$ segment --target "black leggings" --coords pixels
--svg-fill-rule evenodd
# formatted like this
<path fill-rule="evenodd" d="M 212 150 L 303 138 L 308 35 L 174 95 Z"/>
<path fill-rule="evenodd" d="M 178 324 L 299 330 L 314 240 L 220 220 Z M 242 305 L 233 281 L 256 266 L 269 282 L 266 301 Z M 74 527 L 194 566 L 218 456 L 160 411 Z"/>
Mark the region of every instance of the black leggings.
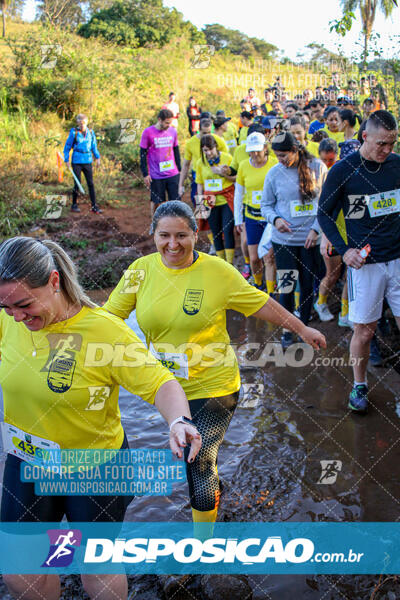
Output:
<path fill-rule="evenodd" d="M 277 269 L 297 270 L 299 274 L 298 278 L 300 286 L 300 318 L 303 323 L 307 325 L 310 318 L 313 301 L 313 281 L 318 272 L 318 260 L 319 246 L 315 246 L 307 249 L 302 246 L 292 246 L 273 243 L 273 247 Z M 280 293 L 280 304 L 286 308 L 289 312 L 293 313 L 295 285 L 290 293 Z"/>
<path fill-rule="evenodd" d="M 213 510 L 219 504 L 219 480 L 216 467 L 218 451 L 237 405 L 239 392 L 225 396 L 193 400 L 189 402 L 192 418 L 202 437 L 202 446 L 196 458 L 192 464 L 185 462 L 191 505 L 195 509 L 201 511 Z M 185 448 L 185 459 L 187 460 L 190 448 Z"/>
<path fill-rule="evenodd" d="M 80 182 L 81 180 L 81 172 L 83 171 L 88 186 L 89 194 L 92 206 L 96 206 L 96 201 L 95 190 L 93 180 L 93 172 L 92 163 L 84 164 L 76 163 L 72 163 L 72 168 L 74 173 Z M 72 198 L 73 204 L 76 204 L 78 195 L 78 187 L 75 181 L 74 185 Z"/>
<path fill-rule="evenodd" d="M 232 212 L 228 204 L 223 204 L 225 205 L 215 206 L 211 211 L 208 220 L 213 236 L 215 249 L 219 251 L 225 248 L 230 249 L 234 249 L 235 245 L 234 236 L 234 220 Z"/>

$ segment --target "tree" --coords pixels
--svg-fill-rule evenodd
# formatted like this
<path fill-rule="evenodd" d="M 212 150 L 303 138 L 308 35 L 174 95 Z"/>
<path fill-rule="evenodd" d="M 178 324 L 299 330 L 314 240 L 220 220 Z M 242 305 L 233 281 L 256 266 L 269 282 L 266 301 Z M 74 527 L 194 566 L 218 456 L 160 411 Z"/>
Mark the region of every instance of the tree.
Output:
<path fill-rule="evenodd" d="M 216 50 L 226 49 L 233 54 L 242 56 L 246 58 L 257 55 L 265 59 L 271 59 L 278 50 L 276 46 L 258 38 L 251 38 L 238 30 L 229 29 L 219 24 L 207 24 L 202 30 L 206 38 L 208 44 L 213 45 Z"/>
<path fill-rule="evenodd" d="M 40 20 L 47 22 L 54 26 L 64 28 L 74 28 L 84 21 L 84 3 L 79 0 L 40 0 L 37 5 L 36 17 Z"/>
<path fill-rule="evenodd" d="M 23 5 L 25 0 L 0 0 L 0 8 L 2 12 L 2 34 L 4 38 L 6 34 L 6 14 L 13 16 L 19 16 L 22 12 Z"/>
<path fill-rule="evenodd" d="M 363 59 L 364 67 L 366 67 L 367 62 L 369 41 L 372 33 L 373 24 L 376 16 L 377 9 L 380 8 L 386 19 L 390 16 L 394 7 L 398 5 L 396 0 L 341 0 L 342 7 L 345 14 L 350 13 L 358 8 L 359 8 L 363 27 L 362 32 L 364 36 L 364 46 Z"/>
<path fill-rule="evenodd" d="M 184 32 L 192 43 L 204 43 L 204 35 L 191 23 L 183 20 L 183 15 L 175 9 L 164 8 L 162 0 L 116 0 L 109 8 L 105 8 L 93 14 L 89 22 L 79 28 L 78 33 L 84 37 L 99 36 L 116 43 L 133 47 L 154 46 L 162 47 L 172 39 L 181 37 Z"/>

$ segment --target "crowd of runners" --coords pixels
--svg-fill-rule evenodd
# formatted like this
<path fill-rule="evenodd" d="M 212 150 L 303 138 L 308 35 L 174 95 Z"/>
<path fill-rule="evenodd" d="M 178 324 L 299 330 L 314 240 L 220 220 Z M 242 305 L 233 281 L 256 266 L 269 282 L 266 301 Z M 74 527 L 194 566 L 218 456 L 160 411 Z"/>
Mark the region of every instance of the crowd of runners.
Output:
<path fill-rule="evenodd" d="M 259 96 L 253 87 L 241 101 L 239 114 L 230 116 L 217 106 L 206 112 L 191 95 L 187 109 L 190 138 L 185 144 L 182 165 L 177 136 L 180 110 L 173 92 L 159 114 L 157 124 L 144 130 L 140 144 L 142 174 L 150 188 L 152 212 L 164 200 L 184 199 L 185 183 L 190 183 L 190 196 L 200 231 L 206 229 L 210 242 L 210 252 L 232 264 L 240 264 L 243 277 L 257 289 L 266 291 L 307 325 L 313 315 L 322 322 L 337 319 L 338 327 L 354 329 L 350 351 L 358 364 L 354 368 L 354 386 L 349 398 L 349 408 L 362 413 L 367 410 L 366 362 L 369 358 L 374 366 L 382 365 L 381 351 L 375 331 L 377 326 L 383 343 L 390 327 L 384 313 L 389 304 L 395 317 L 400 313 L 390 290 L 399 288 L 398 271 L 387 275 L 387 286 L 377 278 L 387 264 L 398 269 L 399 189 L 396 173 L 398 155 L 392 152 L 397 139 L 397 121 L 387 110 L 388 102 L 384 89 L 373 76 L 348 81 L 345 88 L 341 87 L 339 74 L 333 73 L 330 87 L 307 89 L 291 98 L 284 89 L 279 78 Z M 293 333 L 283 328 L 281 344 L 285 349 L 297 340 Z M 330 295 L 340 299 L 340 312 L 336 317 L 328 306 Z M 240 235 L 241 258 L 234 252 Z M 374 279 L 364 280 L 374 264 Z M 377 297 L 367 290 L 378 288 Z"/>

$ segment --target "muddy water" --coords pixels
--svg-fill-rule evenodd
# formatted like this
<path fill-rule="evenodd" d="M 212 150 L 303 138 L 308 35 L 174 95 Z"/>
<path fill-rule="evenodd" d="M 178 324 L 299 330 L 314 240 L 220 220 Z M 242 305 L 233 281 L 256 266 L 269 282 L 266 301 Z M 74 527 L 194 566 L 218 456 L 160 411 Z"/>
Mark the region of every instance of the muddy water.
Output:
<path fill-rule="evenodd" d="M 379 379 L 369 377 L 371 410 L 364 418 L 347 411 L 347 397 L 352 380 L 351 370 L 347 365 L 350 330 L 340 330 L 332 323 L 321 326 L 328 339 L 328 351 L 312 356 L 310 364 L 303 365 L 304 356 L 301 350 L 287 357 L 279 351 L 279 331 L 255 319 L 246 319 L 236 313 L 229 313 L 228 327 L 233 345 L 237 343 L 243 383 L 253 388 L 253 393 L 242 401 L 234 416 L 219 454 L 219 471 L 224 487 L 218 519 L 229 521 L 396 521 L 400 513 L 398 446 L 400 424 L 397 405 L 398 399 L 383 386 L 387 371 L 381 370 Z M 249 578 L 254 598 L 277 598 L 281 600 L 301 598 L 369 598 L 375 585 L 370 577 L 354 576 L 258 576 Z M 167 430 L 163 421 L 153 408 L 122 389 L 120 395 L 121 414 L 131 447 L 159 448 L 168 446 Z M 129 507 L 126 518 L 131 521 L 189 521 L 191 517 L 187 487 L 183 484 L 174 486 L 172 496 L 136 498 Z M 325 483 L 320 460 L 336 464 L 336 483 Z M 247 353 L 245 343 L 259 343 L 262 355 Z M 133 314 L 128 324 L 140 334 Z M 392 593 L 397 583 L 391 581 L 385 591 Z M 315 364 L 322 358 L 323 365 Z"/>
<path fill-rule="evenodd" d="M 396 411 L 398 399 L 382 385 L 389 370 L 380 370 L 380 380 L 369 376 L 371 410 L 367 416 L 354 415 L 345 407 L 352 380 L 352 369 L 347 366 L 350 330 L 340 330 L 332 323 L 321 326 L 328 339 L 327 351 L 314 354 L 309 365 L 301 366 L 283 366 L 283 362 L 302 365 L 306 359 L 300 349 L 289 359 L 278 350 L 279 331 L 256 319 L 247 319 L 236 313 L 230 313 L 227 323 L 232 342 L 237 345 L 243 383 L 256 390 L 236 411 L 219 454 L 219 472 L 224 486 L 219 520 L 233 521 L 396 521 L 400 515 L 399 462 L 400 421 Z M 368 577 L 262 576 L 249 578 L 255 598 L 369 598 L 374 586 L 372 579 Z M 162 439 L 167 447 L 167 435 L 161 418 L 149 407 L 121 391 L 121 404 L 124 423 L 132 446 L 158 447 Z M 191 515 L 186 485 L 182 484 L 168 498 L 137 498 L 129 508 L 127 519 L 132 520 L 189 520 Z M 336 482 L 330 484 L 324 482 L 321 461 L 336 462 Z M 254 355 L 245 352 L 247 342 L 259 343 L 260 351 Z M 133 328 L 137 328 L 133 314 L 128 322 Z M 275 344 L 267 357 L 266 344 Z M 389 581 L 387 591 L 394 590 L 395 583 Z"/>

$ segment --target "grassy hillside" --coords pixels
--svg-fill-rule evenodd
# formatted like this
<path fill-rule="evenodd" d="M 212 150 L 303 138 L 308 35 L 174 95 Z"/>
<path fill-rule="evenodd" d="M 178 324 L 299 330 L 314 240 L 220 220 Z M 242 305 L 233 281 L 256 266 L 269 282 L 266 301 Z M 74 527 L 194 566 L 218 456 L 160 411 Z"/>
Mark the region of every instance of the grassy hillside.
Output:
<path fill-rule="evenodd" d="M 43 211 L 46 193 L 64 193 L 72 187 L 72 177 L 67 173 L 62 184 L 57 182 L 56 151 L 62 149 L 68 132 L 78 112 L 86 112 L 90 118 L 90 125 L 96 132 L 102 157 L 102 167 L 96 178 L 100 202 L 123 202 L 126 185 L 140 185 L 137 168 L 141 131 L 155 120 L 156 114 L 172 89 L 176 92 L 183 116 L 180 120 L 179 135 L 181 146 L 188 137 L 185 111 L 189 95 L 195 95 L 203 109 L 214 111 L 222 107 L 229 116 L 236 117 L 239 111 L 238 101 L 252 84 L 259 94 L 279 73 L 287 88 L 295 93 L 316 85 L 321 74 L 265 61 L 245 61 L 222 52 L 211 57 L 208 68 L 193 68 L 194 50 L 185 38 L 178 39 L 161 49 L 156 48 L 132 50 L 103 42 L 98 39 L 84 39 L 76 35 L 33 24 L 9 22 L 7 38 L 0 40 L 0 171 L 1 175 L 0 204 L 0 235 L 10 235 L 36 219 Z M 120 119 L 134 119 L 136 138 L 129 143 L 117 143 L 120 136 Z M 43 45 L 60 45 L 55 68 L 41 68 Z"/>

